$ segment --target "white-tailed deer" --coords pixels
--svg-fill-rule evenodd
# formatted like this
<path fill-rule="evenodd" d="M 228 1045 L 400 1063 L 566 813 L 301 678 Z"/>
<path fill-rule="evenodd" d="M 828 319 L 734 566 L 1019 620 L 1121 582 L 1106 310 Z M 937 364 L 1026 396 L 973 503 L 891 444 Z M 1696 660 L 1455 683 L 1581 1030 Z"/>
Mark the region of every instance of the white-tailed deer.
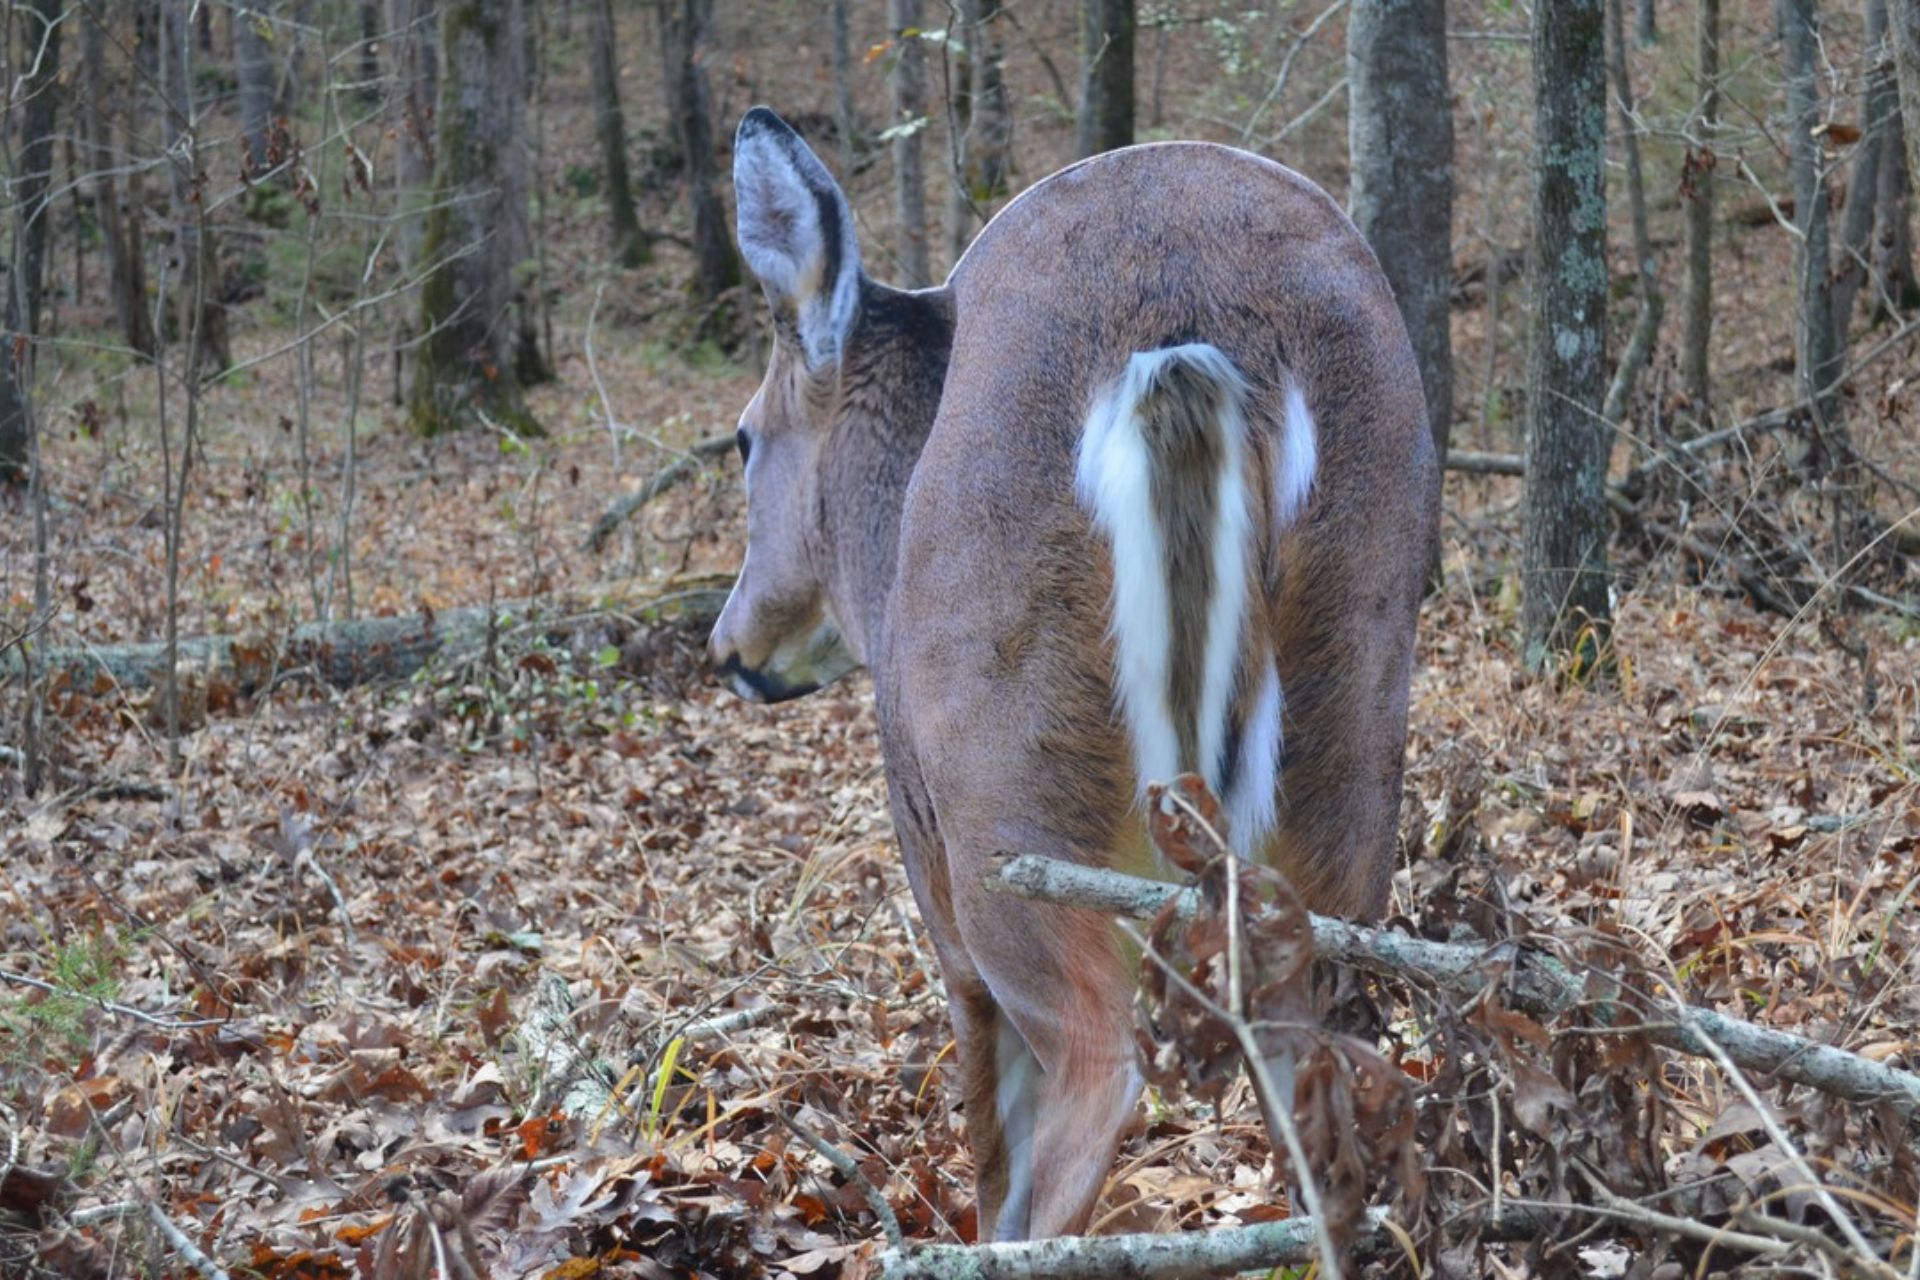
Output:
<path fill-rule="evenodd" d="M 902 293 L 865 276 L 846 199 L 815 155 L 774 112 L 756 107 L 740 123 L 733 153 L 740 247 L 771 303 L 778 338 L 765 379 L 739 424 L 747 492 L 748 556 L 710 642 L 715 667 L 743 697 L 773 701 L 801 695 L 864 663 L 873 672 L 892 811 L 910 880 L 947 984 L 977 1176 L 981 1238 L 1041 1236 L 1084 1229 L 1141 1087 L 1130 1010 L 1138 972 L 1103 916 L 990 895 L 982 883 L 995 853 L 1014 850 L 1153 874 L 1139 802 L 1146 784 L 1192 770 L 1222 796 L 1235 849 L 1285 870 L 1314 910 L 1367 917 L 1385 906 L 1397 823 L 1415 617 L 1437 524 L 1438 480 L 1419 378 L 1394 300 L 1371 252 L 1340 210 L 1317 186 L 1275 163 L 1222 146 L 1178 142 L 1129 148 L 1071 166 L 1023 193 L 988 225 L 942 287 Z"/>

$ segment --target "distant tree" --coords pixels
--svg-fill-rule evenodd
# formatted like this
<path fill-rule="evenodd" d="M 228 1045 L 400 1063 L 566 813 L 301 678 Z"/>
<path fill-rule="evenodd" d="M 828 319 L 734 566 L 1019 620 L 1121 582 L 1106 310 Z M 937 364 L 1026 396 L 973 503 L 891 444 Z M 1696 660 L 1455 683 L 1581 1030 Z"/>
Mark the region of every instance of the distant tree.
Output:
<path fill-rule="evenodd" d="M 1822 109 L 1819 91 L 1819 36 L 1815 0 L 1779 0 L 1787 90 L 1789 169 L 1792 181 L 1798 235 L 1795 240 L 1796 323 L 1795 327 L 1796 383 L 1800 396 L 1813 400 L 1822 455 L 1830 455 L 1837 440 L 1831 433 L 1839 404 L 1828 389 L 1844 364 L 1844 326 L 1835 324 L 1828 189 L 1820 154 Z M 1837 460 L 1827 456 L 1814 458 L 1816 472 Z"/>
<path fill-rule="evenodd" d="M 19 89 L 25 96 L 23 143 L 12 191 L 14 215 L 4 303 L 6 342 L 0 349 L 0 483 L 18 483 L 27 478 L 31 449 L 30 365 L 34 358 L 31 337 L 38 331 L 49 227 L 49 188 L 54 159 L 55 128 L 59 93 L 63 0 L 32 0 L 20 7 L 19 49 L 26 76 Z M 13 22 L 11 13 L 1 20 Z"/>
<path fill-rule="evenodd" d="M 949 206 L 948 234 L 950 261 L 957 261 L 966 248 L 979 216 L 1008 191 L 1012 122 L 1004 79 L 1002 43 L 999 28 L 1001 0 L 957 0 L 953 9 L 960 53 L 955 56 L 953 122 L 957 134 L 953 149 L 954 173 Z"/>
<path fill-rule="evenodd" d="M 1710 344 L 1713 321 L 1713 265 L 1712 261 L 1713 205 L 1716 158 L 1713 151 L 1719 122 L 1719 64 L 1720 0 L 1697 0 L 1695 35 L 1695 77 L 1699 108 L 1698 125 L 1701 146 L 1689 145 L 1685 156 L 1681 192 L 1684 211 L 1686 270 L 1682 306 L 1681 379 L 1696 423 L 1707 421 L 1711 414 L 1711 377 Z"/>
<path fill-rule="evenodd" d="M 149 355 L 156 349 L 147 302 L 142 225 L 139 203 L 126 201 L 121 178 L 122 158 L 117 140 L 117 120 L 124 110 L 124 96 L 116 92 L 119 83 L 108 78 L 105 53 L 107 15 L 89 10 L 84 25 L 84 71 L 87 84 L 83 129 L 91 161 L 88 165 L 95 212 L 100 226 L 109 295 L 121 341 L 132 350 Z"/>
<path fill-rule="evenodd" d="M 381 73 L 379 60 L 381 27 L 381 0 L 359 0 L 360 42 L 359 46 L 360 72 L 360 97 L 368 103 L 378 102 L 381 94 Z"/>
<path fill-rule="evenodd" d="M 921 0 L 889 0 L 889 25 L 896 52 L 890 80 L 893 110 L 891 127 L 896 221 L 899 233 L 899 285 L 909 288 L 923 287 L 931 283 L 926 212 L 922 133 L 926 118 Z"/>
<path fill-rule="evenodd" d="M 1632 233 L 1632 244 L 1639 297 L 1638 314 L 1625 351 L 1621 354 L 1606 396 L 1602 414 L 1608 423 L 1617 426 L 1623 419 L 1640 374 L 1650 357 L 1664 316 L 1665 298 L 1658 276 L 1658 262 L 1652 245 L 1640 147 L 1641 123 L 1636 111 L 1625 38 L 1624 0 L 1607 0 L 1609 17 L 1609 73 L 1620 120 Z"/>
<path fill-rule="evenodd" d="M 206 174 L 201 167 L 198 143 L 201 123 L 194 95 L 190 17 L 195 0 L 162 0 L 159 47 L 164 110 L 161 122 L 168 155 L 174 267 L 167 285 L 175 319 L 176 338 L 187 343 L 191 357 L 201 369 L 224 369 L 232 362 L 223 284 L 217 242 L 206 215 L 205 192 Z"/>
<path fill-rule="evenodd" d="M 848 0 L 831 0 L 830 11 L 831 56 L 836 108 L 836 120 L 840 143 L 842 180 L 848 180 L 853 171 L 857 141 L 858 123 L 852 95 L 852 55 Z"/>
<path fill-rule="evenodd" d="M 1135 0 L 1083 0 L 1082 87 L 1076 121 L 1077 151 L 1082 158 L 1133 144 L 1135 140 L 1135 88 L 1134 84 Z"/>
<path fill-rule="evenodd" d="M 274 62 L 269 41 L 273 35 L 267 14 L 256 5 L 235 10 L 232 19 L 236 77 L 247 173 L 258 173 L 271 167 L 270 150 L 271 119 L 275 106 L 275 77 Z"/>
<path fill-rule="evenodd" d="M 1636 0 L 1636 26 L 1638 42 L 1643 45 L 1653 45 L 1657 40 L 1655 0 Z"/>
<path fill-rule="evenodd" d="M 1450 330 L 1454 140 L 1451 110 L 1436 110 L 1449 99 L 1445 0 L 1355 0 L 1348 21 L 1350 204 L 1353 221 L 1373 247 L 1392 287 L 1420 365 L 1433 439 L 1443 457 L 1451 434 L 1453 373 Z"/>
<path fill-rule="evenodd" d="M 514 226 L 524 222 L 526 168 L 513 155 L 525 147 L 520 28 L 515 20 L 521 0 L 443 0 L 440 11 L 440 66 L 432 204 L 426 216 L 422 254 L 427 275 L 421 291 L 420 343 L 411 396 L 411 425 L 423 435 L 456 429 L 486 417 L 524 434 L 539 430 L 524 404 L 515 365 L 515 276 L 518 258 Z"/>
<path fill-rule="evenodd" d="M 1889 76 L 1883 80 L 1884 90 L 1895 98 L 1893 108 L 1887 119 L 1887 129 L 1879 163 L 1875 224 L 1877 229 L 1871 249 L 1870 284 L 1873 311 L 1876 316 L 1889 306 L 1903 313 L 1920 307 L 1920 277 L 1916 277 L 1911 223 L 1912 179 L 1907 163 L 1905 117 L 1897 102 L 1897 87 Z"/>
<path fill-rule="evenodd" d="M 1535 113 L 1532 170 L 1531 309 L 1528 358 L 1523 561 L 1523 631 L 1525 660 L 1535 670 L 1550 666 L 1554 655 L 1571 649 L 1588 625 L 1602 643 L 1610 620 L 1605 485 L 1612 431 L 1603 418 L 1608 287 L 1605 166 L 1606 119 L 1605 20 L 1603 0 L 1559 0 L 1532 6 L 1531 35 Z"/>
<path fill-rule="evenodd" d="M 1890 14 L 1897 85 L 1903 120 L 1908 175 L 1913 182 L 1920 182 L 1920 0 L 1890 0 Z"/>
<path fill-rule="evenodd" d="M 695 294 L 704 301 L 714 301 L 740 282 L 740 269 L 719 187 L 708 86 L 703 56 L 710 34 L 712 0 L 662 0 L 659 10 L 671 123 L 684 161 L 691 210 L 696 267 Z"/>
<path fill-rule="evenodd" d="M 403 207 L 417 203 L 433 184 L 435 120 L 438 94 L 438 25 L 434 14 L 435 0 L 387 0 L 389 62 L 395 82 L 392 98 L 392 126 L 396 136 L 395 187 Z M 403 264 L 410 269 L 417 260 L 423 220 L 409 207 L 398 229 L 397 242 Z"/>
<path fill-rule="evenodd" d="M 617 42 L 612 0 L 588 0 L 589 44 L 588 57 L 596 106 L 596 124 L 603 157 L 604 189 L 614 253 L 623 266 L 638 266 L 650 258 L 650 247 L 637 216 L 628 164 L 626 126 L 619 95 Z"/>
<path fill-rule="evenodd" d="M 1832 285 L 1833 320 L 1839 342 L 1844 346 L 1859 291 L 1870 282 L 1882 166 L 1897 167 L 1904 162 L 1897 154 L 1898 101 L 1888 43 L 1888 12 L 1886 0 L 1868 0 L 1863 48 L 1865 70 L 1860 91 L 1859 116 L 1863 130 L 1848 177 L 1838 261 Z"/>

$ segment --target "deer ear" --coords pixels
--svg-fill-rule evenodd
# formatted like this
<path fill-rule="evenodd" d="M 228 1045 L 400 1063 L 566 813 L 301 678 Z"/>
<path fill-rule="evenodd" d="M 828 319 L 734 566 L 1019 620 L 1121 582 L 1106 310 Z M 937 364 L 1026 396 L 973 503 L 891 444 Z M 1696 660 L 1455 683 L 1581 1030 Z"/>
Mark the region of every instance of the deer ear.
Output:
<path fill-rule="evenodd" d="M 772 110 L 756 106 L 743 117 L 736 134 L 733 165 L 739 244 L 748 266 L 761 283 L 776 313 L 792 323 L 811 368 L 837 362 L 857 314 L 861 268 L 850 207 L 835 181 L 811 149 Z"/>

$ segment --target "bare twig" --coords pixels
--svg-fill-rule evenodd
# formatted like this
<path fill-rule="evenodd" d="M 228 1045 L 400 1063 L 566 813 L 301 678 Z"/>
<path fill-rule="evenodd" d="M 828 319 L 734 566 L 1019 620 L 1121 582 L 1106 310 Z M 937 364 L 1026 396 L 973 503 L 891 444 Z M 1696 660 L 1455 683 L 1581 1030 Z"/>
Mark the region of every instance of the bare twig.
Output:
<path fill-rule="evenodd" d="M 132 1006 L 86 995 L 43 980 L 5 970 L 0 970 L 0 980 L 48 993 L 81 999 L 105 1012 L 132 1018 L 163 1030 L 186 1030 L 223 1025 L 227 1020 L 214 1018 L 176 1018 L 154 1013 Z"/>
<path fill-rule="evenodd" d="M 1777 1149 L 1784 1154 L 1857 1255 L 1853 1261 L 1887 1280 L 1898 1280 L 1898 1273 L 1879 1259 L 1841 1204 L 1811 1167 L 1791 1138 L 1716 1035 L 1697 1024 L 1696 1011 L 1681 1002 L 1676 994 L 1670 993 L 1675 1008 L 1683 1023 L 1691 1024 L 1695 1037 L 1757 1115 L 1763 1128 Z"/>
<path fill-rule="evenodd" d="M 892 1249 L 899 1250 L 905 1246 L 904 1234 L 897 1217 L 884 1196 L 849 1155 L 826 1141 L 783 1109 L 776 1108 L 775 1113 L 786 1127 L 859 1189 L 874 1213 Z"/>
<path fill-rule="evenodd" d="M 148 1217 L 184 1261 L 209 1280 L 228 1280 L 228 1274 L 207 1256 L 155 1203 L 149 1201 L 146 1205 Z"/>
<path fill-rule="evenodd" d="M 1340 1253 L 1335 1246 L 1315 1179 L 1291 1111 L 1291 1096 L 1283 1098 L 1249 1025 L 1238 1009 L 1225 1011 L 1196 988 L 1179 969 L 1159 954 L 1139 931 L 1126 926 L 1127 936 L 1185 995 L 1232 1030 L 1270 1128 L 1277 1130 L 1299 1190 L 1313 1249 L 1312 1258 L 1330 1280 L 1341 1280 Z"/>

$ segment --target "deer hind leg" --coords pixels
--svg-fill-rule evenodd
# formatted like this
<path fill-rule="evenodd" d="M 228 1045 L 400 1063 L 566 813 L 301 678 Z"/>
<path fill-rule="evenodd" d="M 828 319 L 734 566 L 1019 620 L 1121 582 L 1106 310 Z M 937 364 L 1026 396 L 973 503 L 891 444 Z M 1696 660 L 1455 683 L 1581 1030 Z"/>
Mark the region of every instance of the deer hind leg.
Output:
<path fill-rule="evenodd" d="M 986 921 L 963 907 L 961 928 L 983 990 L 953 999 L 966 1079 L 969 1139 L 975 1153 L 982 1239 L 1017 1240 L 1078 1232 L 1088 1222 L 1142 1088 L 1129 1009 L 1135 977 L 1114 941 L 1110 924 L 1094 913 L 997 900 L 981 906 L 994 914 Z"/>

